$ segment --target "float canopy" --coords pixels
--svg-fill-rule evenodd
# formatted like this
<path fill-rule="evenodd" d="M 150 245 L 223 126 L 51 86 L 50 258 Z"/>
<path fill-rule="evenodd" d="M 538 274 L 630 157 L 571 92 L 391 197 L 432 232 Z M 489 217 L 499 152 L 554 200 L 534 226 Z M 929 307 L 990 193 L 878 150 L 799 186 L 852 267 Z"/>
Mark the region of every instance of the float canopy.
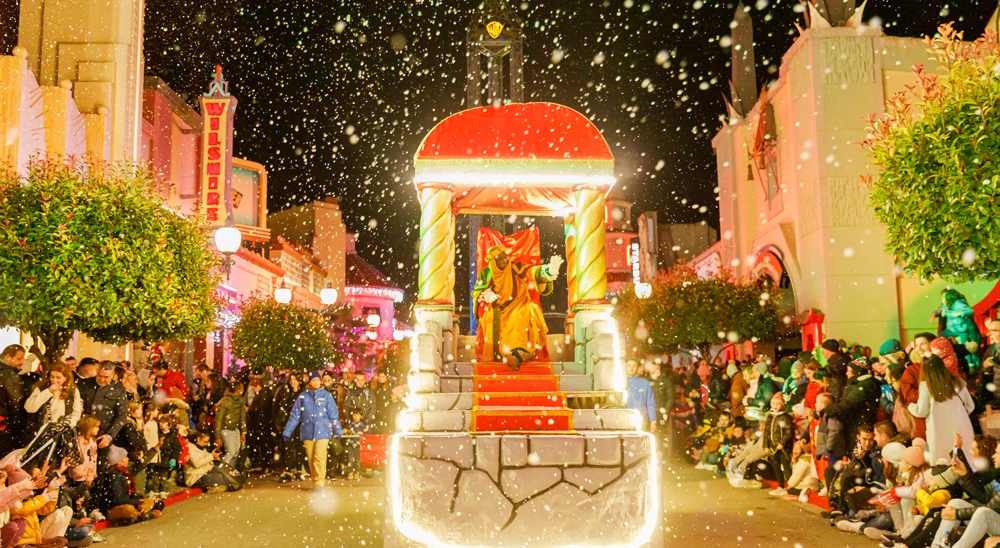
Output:
<path fill-rule="evenodd" d="M 444 185 L 454 188 L 453 209 L 460 213 L 501 214 L 522 213 L 559 215 L 574 210 L 573 191 L 579 187 L 599 188 L 606 191 L 615 184 L 613 155 L 597 127 L 581 113 L 567 107 L 552 103 L 515 103 L 496 107 L 481 107 L 462 111 L 443 120 L 424 138 L 415 157 L 415 183 L 418 188 L 430 185 Z"/>

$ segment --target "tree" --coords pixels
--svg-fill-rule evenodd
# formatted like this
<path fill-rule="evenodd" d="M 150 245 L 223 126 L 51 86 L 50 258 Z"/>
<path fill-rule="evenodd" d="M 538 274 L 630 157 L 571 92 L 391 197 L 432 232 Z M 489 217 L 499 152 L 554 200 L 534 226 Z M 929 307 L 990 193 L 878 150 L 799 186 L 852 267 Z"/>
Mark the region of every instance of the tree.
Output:
<path fill-rule="evenodd" d="M 240 304 L 241 318 L 233 331 L 232 341 L 234 356 L 253 367 L 270 367 L 305 371 L 322 368 L 336 360 L 343 361 L 344 355 L 336 352 L 327 331 L 327 321 L 321 313 L 289 304 L 281 304 L 268 297 L 256 295 Z"/>
<path fill-rule="evenodd" d="M 0 294 L 0 324 L 28 332 L 44 345 L 44 360 L 51 361 L 61 356 L 76 329 L 100 342 L 119 344 L 129 341 L 159 341 L 200 337 L 213 328 L 217 314 L 218 256 L 207 247 L 207 233 L 198 226 L 197 219 L 187 218 L 167 208 L 159 194 L 161 184 L 141 165 L 64 164 L 56 161 L 31 163 L 24 178 L 11 169 L 0 173 Z"/>
<path fill-rule="evenodd" d="M 993 242 L 1000 231 L 1000 215 L 995 214 L 1000 193 L 1000 106 L 1000 47 L 992 30 L 973 44 L 962 42 L 962 35 L 949 24 L 939 27 L 939 34 L 927 40 L 927 47 L 940 66 L 941 74 L 929 74 L 918 64 L 914 68 L 918 83 L 895 95 L 887 102 L 885 115 L 869 117 L 869 138 L 862 143 L 879 175 L 863 179 L 870 189 L 870 201 L 878 220 L 887 226 L 886 251 L 894 255 L 907 273 L 926 280 L 936 275 L 963 282 L 1000 277 L 1000 250 Z"/>
<path fill-rule="evenodd" d="M 654 282 L 651 295 L 645 299 L 638 299 L 633 292 L 627 292 L 620 302 L 619 310 L 631 348 L 649 354 L 672 354 L 682 350 L 697 350 L 706 358 L 711 357 L 710 347 L 722 343 L 737 343 L 749 340 L 767 342 L 776 340 L 779 317 L 776 304 L 770 296 L 768 288 L 762 289 L 755 284 L 736 282 L 731 271 L 725 270 L 713 279 L 699 279 L 693 268 L 681 262 L 666 273 L 661 273 Z"/>

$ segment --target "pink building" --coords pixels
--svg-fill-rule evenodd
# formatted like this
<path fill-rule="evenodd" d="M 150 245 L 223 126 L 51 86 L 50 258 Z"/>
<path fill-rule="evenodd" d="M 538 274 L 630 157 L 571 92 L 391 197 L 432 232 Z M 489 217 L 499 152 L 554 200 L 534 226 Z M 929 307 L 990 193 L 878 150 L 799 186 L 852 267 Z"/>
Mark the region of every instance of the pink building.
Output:
<path fill-rule="evenodd" d="M 395 319 L 395 304 L 403 300 L 404 292 L 382 273 L 359 256 L 355 249 L 355 234 L 348 234 L 346 252 L 346 282 L 343 299 L 353 305 L 354 315 L 364 317 L 376 335 L 376 340 L 384 341 L 393 340 L 395 333 L 399 328 Z"/>

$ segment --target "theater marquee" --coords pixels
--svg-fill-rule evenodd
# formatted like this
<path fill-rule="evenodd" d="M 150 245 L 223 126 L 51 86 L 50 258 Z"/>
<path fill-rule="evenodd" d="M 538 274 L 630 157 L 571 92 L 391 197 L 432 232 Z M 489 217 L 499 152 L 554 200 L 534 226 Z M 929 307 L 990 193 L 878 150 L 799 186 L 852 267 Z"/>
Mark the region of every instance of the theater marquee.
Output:
<path fill-rule="evenodd" d="M 225 198 L 232 195 L 232 122 L 238 100 L 228 94 L 228 84 L 222 78 L 221 67 L 217 66 L 215 79 L 210 86 L 208 93 L 201 97 L 201 110 L 203 118 L 202 153 L 202 169 L 201 174 L 202 190 L 201 209 L 208 225 L 222 225 L 232 214 L 232 201 Z"/>

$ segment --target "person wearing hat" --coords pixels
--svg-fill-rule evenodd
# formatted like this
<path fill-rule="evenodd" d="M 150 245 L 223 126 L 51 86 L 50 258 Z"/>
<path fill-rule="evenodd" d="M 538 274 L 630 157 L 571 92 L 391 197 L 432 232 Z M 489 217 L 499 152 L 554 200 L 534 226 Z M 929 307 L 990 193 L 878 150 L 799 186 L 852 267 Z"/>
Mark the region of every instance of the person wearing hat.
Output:
<path fill-rule="evenodd" d="M 842 397 L 829 406 L 826 410 L 828 415 L 838 418 L 845 426 L 847 443 L 851 446 L 857 441 L 859 428 L 863 425 L 872 425 L 876 422 L 881 389 L 877 381 L 875 380 L 863 358 L 848 362 L 848 381 Z"/>
<path fill-rule="evenodd" d="M 841 346 L 839 342 L 833 339 L 829 339 L 823 342 L 820 350 L 823 357 L 826 361 L 826 365 L 829 375 L 829 382 L 828 390 L 838 401 L 843 395 L 843 391 L 847 382 L 847 372 L 851 359 L 841 351 Z"/>
<path fill-rule="evenodd" d="M 545 345 L 547 329 L 540 305 L 532 297 L 532 290 L 543 296 L 551 293 L 563 259 L 554 255 L 547 265 L 536 266 L 509 259 L 512 250 L 502 245 L 496 245 L 488 249 L 486 256 L 487 266 L 480 272 L 472 296 L 480 323 L 477 337 L 483 343 L 481 360 L 486 361 L 504 361 L 512 370 L 518 370 L 523 362 L 531 360 Z"/>
<path fill-rule="evenodd" d="M 330 441 L 334 434 L 339 438 L 343 435 L 338 409 L 334 397 L 322 387 L 322 371 L 310 372 L 307 388 L 297 397 L 290 416 L 283 430 L 283 441 L 289 442 L 295 429 L 299 428 L 299 437 L 303 442 L 314 488 L 320 488 L 326 485 L 327 449 Z"/>

